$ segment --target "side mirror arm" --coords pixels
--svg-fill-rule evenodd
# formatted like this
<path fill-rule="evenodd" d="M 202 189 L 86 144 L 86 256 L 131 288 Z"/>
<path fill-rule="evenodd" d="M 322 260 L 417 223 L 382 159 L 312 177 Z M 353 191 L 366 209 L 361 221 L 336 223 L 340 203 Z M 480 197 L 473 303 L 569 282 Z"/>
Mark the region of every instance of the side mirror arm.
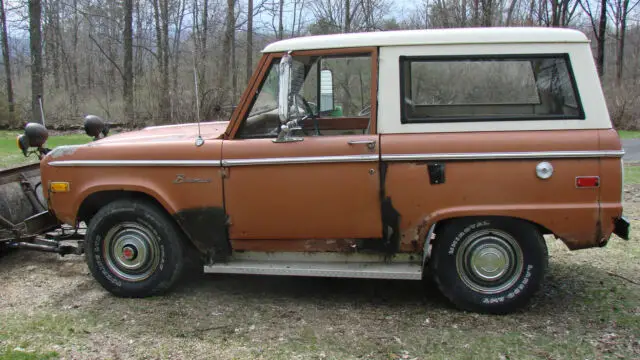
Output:
<path fill-rule="evenodd" d="M 304 137 L 298 137 L 292 136 L 292 132 L 296 130 L 301 130 L 301 125 L 298 120 L 292 120 L 280 126 L 280 131 L 277 138 L 273 140 L 274 143 L 278 143 L 299 142 L 304 141 Z"/>

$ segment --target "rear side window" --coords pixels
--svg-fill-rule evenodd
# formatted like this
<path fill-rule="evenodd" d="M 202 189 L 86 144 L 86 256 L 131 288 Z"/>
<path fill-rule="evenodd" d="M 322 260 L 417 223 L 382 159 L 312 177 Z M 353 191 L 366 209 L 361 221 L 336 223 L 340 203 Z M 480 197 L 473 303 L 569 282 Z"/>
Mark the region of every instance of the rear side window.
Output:
<path fill-rule="evenodd" d="M 402 123 L 516 120 L 585 119 L 576 87 L 568 55 L 535 55 L 518 55 L 446 57 L 400 57 L 400 64 Z"/>

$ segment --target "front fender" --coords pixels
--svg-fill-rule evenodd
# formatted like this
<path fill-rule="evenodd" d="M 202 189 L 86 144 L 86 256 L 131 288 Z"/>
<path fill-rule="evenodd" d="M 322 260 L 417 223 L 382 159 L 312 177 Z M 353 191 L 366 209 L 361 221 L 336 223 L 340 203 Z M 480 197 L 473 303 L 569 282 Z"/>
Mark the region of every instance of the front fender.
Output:
<path fill-rule="evenodd" d="M 73 224 L 77 221 L 78 212 L 82 204 L 90 195 L 105 191 L 126 191 L 143 193 L 154 199 L 163 206 L 168 213 L 173 216 L 178 212 L 193 209 L 216 207 L 223 208 L 222 191 L 222 179 L 217 168 L 200 167 L 186 168 L 159 167 L 153 168 L 142 168 L 138 167 L 124 168 L 115 167 L 100 169 L 100 174 L 96 177 L 96 168 L 87 167 L 64 171 L 57 169 L 47 172 L 47 181 L 68 181 L 70 185 L 70 192 L 64 193 L 48 194 L 50 207 L 59 219 L 66 223 Z M 179 177 L 196 178 L 206 180 L 207 182 L 192 183 L 176 181 Z"/>

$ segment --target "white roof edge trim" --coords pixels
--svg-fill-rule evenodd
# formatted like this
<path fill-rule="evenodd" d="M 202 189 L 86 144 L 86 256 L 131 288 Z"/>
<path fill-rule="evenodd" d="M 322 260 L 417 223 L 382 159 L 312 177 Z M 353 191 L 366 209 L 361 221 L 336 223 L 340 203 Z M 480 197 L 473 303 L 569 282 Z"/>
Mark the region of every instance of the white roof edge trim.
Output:
<path fill-rule="evenodd" d="M 324 35 L 301 37 L 278 41 L 268 45 L 263 49 L 263 53 L 303 50 L 339 48 L 382 46 L 432 45 L 455 44 L 490 44 L 521 43 L 588 43 L 589 41 L 585 34 L 577 30 L 561 28 L 521 27 L 495 27 L 493 28 L 473 28 L 414 30 L 386 31 Z"/>

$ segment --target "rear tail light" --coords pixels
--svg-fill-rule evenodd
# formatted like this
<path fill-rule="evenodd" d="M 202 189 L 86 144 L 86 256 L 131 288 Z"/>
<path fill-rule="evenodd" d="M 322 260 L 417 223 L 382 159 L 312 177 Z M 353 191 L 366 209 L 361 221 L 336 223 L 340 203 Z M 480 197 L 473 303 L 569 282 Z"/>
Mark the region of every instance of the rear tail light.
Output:
<path fill-rule="evenodd" d="M 579 188 L 592 188 L 599 187 L 600 183 L 600 178 L 597 176 L 584 176 L 582 177 L 576 177 L 576 187 Z"/>

